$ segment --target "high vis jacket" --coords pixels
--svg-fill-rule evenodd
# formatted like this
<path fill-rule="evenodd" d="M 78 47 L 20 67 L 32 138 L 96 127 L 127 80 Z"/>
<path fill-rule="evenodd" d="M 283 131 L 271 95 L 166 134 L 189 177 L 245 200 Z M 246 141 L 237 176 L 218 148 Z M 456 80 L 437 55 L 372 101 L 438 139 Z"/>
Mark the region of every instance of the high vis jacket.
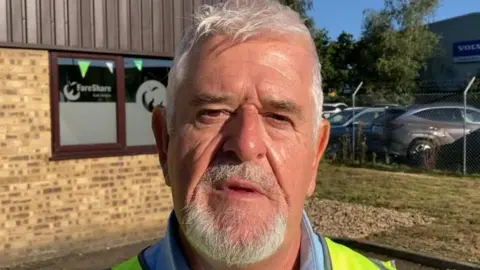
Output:
<path fill-rule="evenodd" d="M 313 232 L 311 225 L 305 212 L 304 211 L 302 221 L 302 234 L 300 256 L 300 270 L 396 270 L 393 261 L 384 262 L 374 259 L 368 258 L 357 252 L 345 246 L 339 244 L 326 237 L 323 237 Z M 136 256 L 118 265 L 111 268 L 111 270 L 190 270 L 177 241 L 178 235 L 178 222 L 173 211 L 170 216 L 165 237 L 155 244 L 145 249 Z"/>

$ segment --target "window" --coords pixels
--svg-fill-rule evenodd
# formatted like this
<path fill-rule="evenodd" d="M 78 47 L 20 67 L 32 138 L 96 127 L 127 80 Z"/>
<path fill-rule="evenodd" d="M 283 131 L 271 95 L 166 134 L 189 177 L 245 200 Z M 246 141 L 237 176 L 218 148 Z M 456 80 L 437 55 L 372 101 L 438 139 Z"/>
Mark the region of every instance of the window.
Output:
<path fill-rule="evenodd" d="M 463 118 L 459 109 L 455 108 L 437 108 L 433 109 L 427 109 L 414 114 L 415 116 L 423 118 L 429 120 L 433 121 L 450 122 L 463 122 Z"/>
<path fill-rule="evenodd" d="M 339 125 L 344 125 L 350 120 L 353 118 L 354 114 L 357 114 L 364 110 L 362 109 L 355 108 L 357 109 L 346 110 L 342 111 L 331 116 L 328 119 L 331 125 L 336 125 L 341 126 Z"/>
<path fill-rule="evenodd" d="M 358 116 L 355 121 L 356 122 L 361 122 L 365 125 L 370 125 L 374 119 L 375 119 L 381 115 L 382 115 L 382 112 L 378 111 L 374 111 L 376 112 L 367 112 Z"/>
<path fill-rule="evenodd" d="M 475 111 L 473 110 L 467 109 L 466 120 L 469 122 L 476 123 L 480 123 L 480 113 L 479 111 Z M 463 110 L 462 113 L 463 115 Z"/>
<path fill-rule="evenodd" d="M 144 59 L 124 58 L 125 78 L 125 101 L 126 123 L 126 146 L 152 145 L 156 144 L 151 129 L 151 120 L 150 115 L 155 105 L 162 104 L 166 105 L 166 88 L 168 80 L 168 72 L 172 61 L 166 60 Z"/>
<path fill-rule="evenodd" d="M 132 154 L 148 154 L 156 152 L 155 142 L 151 128 L 151 112 L 154 106 L 162 103 L 166 105 L 166 86 L 168 82 L 168 74 L 172 61 L 168 60 L 152 59 L 115 56 L 106 56 L 65 53 L 51 53 L 51 93 L 53 142 L 52 149 L 52 159 L 59 159 L 121 155 Z"/>

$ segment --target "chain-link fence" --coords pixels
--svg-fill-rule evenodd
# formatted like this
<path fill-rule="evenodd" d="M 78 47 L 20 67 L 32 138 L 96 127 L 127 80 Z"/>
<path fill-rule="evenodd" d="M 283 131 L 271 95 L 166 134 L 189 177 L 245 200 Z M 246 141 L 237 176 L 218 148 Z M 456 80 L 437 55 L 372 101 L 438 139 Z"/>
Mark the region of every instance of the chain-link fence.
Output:
<path fill-rule="evenodd" d="M 340 104 L 326 103 L 324 109 L 325 117 L 331 122 L 331 132 L 329 146 L 327 150 L 327 158 L 340 162 L 372 163 L 395 163 L 428 170 L 454 171 L 465 174 L 480 173 L 480 80 L 473 79 L 466 82 L 419 82 L 418 90 L 412 93 L 398 94 L 388 93 L 388 84 L 382 85 L 383 91 L 372 91 L 362 83 L 356 87 L 352 94 L 342 97 L 348 108 L 341 108 Z M 336 106 L 340 108 L 332 110 Z"/>

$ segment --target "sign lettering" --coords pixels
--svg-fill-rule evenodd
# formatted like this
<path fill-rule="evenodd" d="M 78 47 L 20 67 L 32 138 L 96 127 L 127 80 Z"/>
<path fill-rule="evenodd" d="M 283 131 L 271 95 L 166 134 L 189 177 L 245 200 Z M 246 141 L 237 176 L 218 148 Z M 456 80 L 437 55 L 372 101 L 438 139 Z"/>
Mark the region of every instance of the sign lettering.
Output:
<path fill-rule="evenodd" d="M 112 87 L 110 86 L 102 86 L 97 84 L 87 85 L 82 85 L 76 82 L 70 82 L 65 85 L 63 89 L 63 93 L 66 99 L 70 101 L 75 101 L 80 99 L 82 93 L 91 93 L 92 98 L 107 98 L 111 97 Z"/>

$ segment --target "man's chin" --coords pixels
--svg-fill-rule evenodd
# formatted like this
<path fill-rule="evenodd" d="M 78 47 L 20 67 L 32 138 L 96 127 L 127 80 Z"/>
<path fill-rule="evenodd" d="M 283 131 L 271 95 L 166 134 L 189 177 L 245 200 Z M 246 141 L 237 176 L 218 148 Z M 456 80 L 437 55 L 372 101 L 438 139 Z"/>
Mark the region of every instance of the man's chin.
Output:
<path fill-rule="evenodd" d="M 273 215 L 263 216 L 253 212 L 238 211 L 239 209 L 221 212 L 217 215 L 211 211 L 204 212 L 197 209 L 186 215 L 186 235 L 192 245 L 213 259 L 224 262 L 228 264 L 247 264 L 262 260 L 274 253 L 281 246 L 286 230 L 286 219 L 280 215 Z"/>

